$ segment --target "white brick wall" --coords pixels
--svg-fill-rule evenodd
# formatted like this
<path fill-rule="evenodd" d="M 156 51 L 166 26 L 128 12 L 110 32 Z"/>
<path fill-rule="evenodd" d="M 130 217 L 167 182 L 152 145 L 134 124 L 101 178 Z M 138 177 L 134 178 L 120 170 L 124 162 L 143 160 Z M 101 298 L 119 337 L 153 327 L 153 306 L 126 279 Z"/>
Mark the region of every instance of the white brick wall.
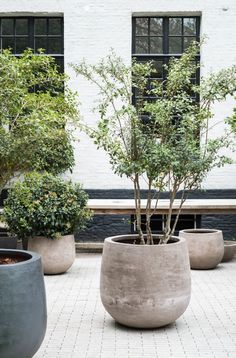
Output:
<path fill-rule="evenodd" d="M 71 87 L 79 91 L 82 104 L 81 111 L 83 116 L 91 123 L 97 120 L 90 111 L 93 101 L 96 97 L 96 90 L 91 88 L 81 79 L 76 79 L 67 64 L 79 62 L 83 57 L 91 62 L 95 62 L 101 57 L 105 56 L 111 47 L 129 64 L 131 57 L 131 20 L 132 14 L 154 14 L 201 15 L 201 33 L 207 35 L 208 39 L 201 52 L 201 58 L 204 65 L 201 72 L 203 76 L 208 73 L 230 65 L 236 62 L 236 0 L 197 0 L 193 1 L 187 0 L 138 0 L 134 1 L 130 0 L 96 0 L 39 0 L 1 0 L 0 5 L 0 13 L 7 13 L 30 14 L 37 13 L 60 13 L 64 15 L 65 49 L 65 56 L 66 70 L 71 76 Z M 97 188 L 101 189 L 110 188 L 116 189 L 123 188 L 131 188 L 129 181 L 116 176 L 111 172 L 109 163 L 105 154 L 96 150 L 95 146 L 83 134 L 78 134 L 80 142 L 75 144 L 76 164 L 72 177 L 75 181 L 79 180 L 83 183 L 85 188 Z M 236 164 L 217 170 L 210 174 L 204 184 L 204 188 L 213 189 L 236 188 Z M 215 122 L 231 114 L 234 101 L 229 98 L 227 102 L 216 106 Z M 222 131 L 222 126 L 213 128 L 213 135 Z"/>

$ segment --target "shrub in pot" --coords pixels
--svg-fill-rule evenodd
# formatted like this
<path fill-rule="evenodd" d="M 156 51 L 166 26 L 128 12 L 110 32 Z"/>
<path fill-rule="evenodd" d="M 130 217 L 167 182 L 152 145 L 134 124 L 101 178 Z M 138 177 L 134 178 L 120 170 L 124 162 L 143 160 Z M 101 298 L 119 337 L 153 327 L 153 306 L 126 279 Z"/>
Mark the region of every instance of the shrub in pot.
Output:
<path fill-rule="evenodd" d="M 4 358 L 11 358 L 20 357 L 29 358 L 33 357 L 36 352 L 39 348 L 45 335 L 47 319 L 45 291 L 44 281 L 41 260 L 40 256 L 36 253 L 16 250 L 0 249 L 0 280 L 1 284 L 0 295 L 0 356 Z"/>
<path fill-rule="evenodd" d="M 44 273 L 49 274 L 57 274 L 67 271 L 73 263 L 75 256 L 74 232 L 83 228 L 90 215 L 90 211 L 86 208 L 87 200 L 87 195 L 82 188 L 80 184 L 73 184 L 47 173 L 42 174 L 32 173 L 25 176 L 24 181 L 18 182 L 10 189 L 8 198 L 5 203 L 4 212 L 4 217 L 11 231 L 17 234 L 22 239 L 28 238 L 28 249 L 40 253 L 42 258 Z"/>
<path fill-rule="evenodd" d="M 89 65 L 84 61 L 78 65 L 72 65 L 76 73 L 83 76 L 100 90 L 100 100 L 96 108 L 100 118 L 96 126 L 91 128 L 85 123 L 81 123 L 81 127 L 94 141 L 98 148 L 102 148 L 108 153 L 113 170 L 116 174 L 130 178 L 133 184 L 136 213 L 135 218 L 138 235 L 107 238 L 104 243 L 101 272 L 101 298 L 104 306 L 114 319 L 123 324 L 135 327 L 159 327 L 175 321 L 187 308 L 190 298 L 190 270 L 188 252 L 185 239 L 173 237 L 176 225 L 182 206 L 190 191 L 199 188 L 201 181 L 212 168 L 229 162 L 229 158 L 219 155 L 219 149 L 230 144 L 226 135 L 216 139 L 208 139 L 209 120 L 212 118 L 211 105 L 215 100 L 223 100 L 227 94 L 234 93 L 236 80 L 235 68 L 224 70 L 202 82 L 200 86 L 193 84 L 191 78 L 197 67 L 195 59 L 199 49 L 199 44 L 193 44 L 180 59 L 172 59 L 165 69 L 168 73 L 166 82 L 153 79 L 151 88 L 149 77 L 155 78 L 156 71 L 152 63 L 133 63 L 132 67 L 125 65 L 122 60 L 113 53 L 95 65 Z M 162 236 L 153 235 L 150 224 L 151 216 L 158 211 L 158 198 L 165 189 L 169 189 L 170 206 Z M 171 226 L 171 216 L 176 195 L 181 189 L 181 193 L 175 222 Z M 141 212 L 146 213 L 145 234 L 141 224 Z M 200 92 L 202 103 L 196 103 L 193 99 L 193 93 L 198 96 Z M 142 188 L 147 189 L 146 200 L 142 200 Z M 136 102 L 134 106 L 131 91 L 132 87 L 136 95 Z M 203 145 L 199 146 L 199 128 L 203 128 L 200 137 Z M 145 100 L 148 94 L 152 97 L 151 101 Z M 148 114 L 148 120 L 144 121 L 143 116 Z"/>
<path fill-rule="evenodd" d="M 36 54 L 27 49 L 20 57 L 13 56 L 9 50 L 3 50 L 0 55 L 0 169 L 0 197 L 4 187 L 9 186 L 9 181 L 23 173 L 33 170 L 45 170 L 55 174 L 61 173 L 73 167 L 74 161 L 72 142 L 72 131 L 68 129 L 69 122 L 74 122 L 77 115 L 77 110 L 74 96 L 67 86 L 67 79 L 65 75 L 58 72 L 58 69 L 53 58 L 42 53 Z"/>

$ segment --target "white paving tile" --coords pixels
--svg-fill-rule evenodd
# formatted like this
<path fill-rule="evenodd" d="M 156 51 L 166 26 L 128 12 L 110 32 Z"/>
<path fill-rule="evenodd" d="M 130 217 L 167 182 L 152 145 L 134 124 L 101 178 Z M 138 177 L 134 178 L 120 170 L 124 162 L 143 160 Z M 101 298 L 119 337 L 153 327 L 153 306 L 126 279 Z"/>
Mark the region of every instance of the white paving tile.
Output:
<path fill-rule="evenodd" d="M 229 263 L 222 264 L 215 270 L 202 271 L 196 270 L 192 271 L 192 296 L 190 304 L 185 314 L 172 325 L 154 330 L 137 330 L 124 327 L 116 323 L 104 310 L 100 300 L 99 289 L 99 279 L 101 254 L 86 254 L 78 254 L 73 266 L 67 274 L 54 276 L 45 276 L 45 281 L 47 294 L 48 316 L 48 327 L 44 342 L 34 358 L 182 358 L 236 358 L 236 259 Z"/>

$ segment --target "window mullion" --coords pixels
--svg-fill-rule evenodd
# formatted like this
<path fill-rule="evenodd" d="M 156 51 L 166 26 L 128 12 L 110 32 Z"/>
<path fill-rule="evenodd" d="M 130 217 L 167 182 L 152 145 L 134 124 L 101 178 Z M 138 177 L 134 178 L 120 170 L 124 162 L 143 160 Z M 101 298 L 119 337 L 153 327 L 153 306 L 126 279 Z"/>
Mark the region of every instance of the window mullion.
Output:
<path fill-rule="evenodd" d="M 163 54 L 168 54 L 168 43 L 169 27 L 169 19 L 167 17 L 163 17 Z"/>
<path fill-rule="evenodd" d="M 35 50 L 34 41 L 34 19 L 33 17 L 29 17 L 28 20 L 28 26 L 29 42 L 29 47 L 34 50 Z"/>

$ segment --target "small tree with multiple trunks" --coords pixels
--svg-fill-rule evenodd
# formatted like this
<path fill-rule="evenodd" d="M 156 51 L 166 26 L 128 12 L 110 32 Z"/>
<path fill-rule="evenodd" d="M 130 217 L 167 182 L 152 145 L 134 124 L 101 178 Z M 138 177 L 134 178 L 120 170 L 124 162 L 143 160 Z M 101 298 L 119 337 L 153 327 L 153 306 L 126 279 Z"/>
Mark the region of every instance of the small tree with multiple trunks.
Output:
<path fill-rule="evenodd" d="M 174 232 L 183 205 L 190 192 L 199 188 L 202 181 L 213 167 L 220 167 L 231 161 L 221 153 L 221 149 L 230 146 L 230 139 L 228 133 L 223 133 L 220 137 L 210 138 L 213 114 L 212 109 L 213 102 L 224 101 L 228 95 L 234 95 L 236 88 L 236 66 L 224 69 L 201 80 L 200 84 L 193 83 L 192 78 L 199 65 L 195 60 L 199 50 L 199 43 L 193 43 L 179 59 L 171 59 L 169 65 L 164 67 L 167 72 L 166 81 L 153 80 L 149 87 L 150 78 L 155 70 L 152 62 L 144 63 L 134 62 L 131 67 L 125 65 L 113 52 L 108 56 L 95 65 L 90 65 L 83 61 L 80 65 L 72 65 L 77 75 L 81 75 L 99 88 L 100 94 L 99 102 L 96 108 L 100 117 L 96 127 L 91 128 L 85 124 L 81 124 L 81 128 L 87 132 L 97 146 L 104 149 L 108 154 L 114 172 L 121 176 L 126 176 L 131 179 L 134 187 L 134 195 L 136 210 L 136 224 L 141 244 L 153 244 L 154 240 L 150 223 L 152 215 L 158 212 L 158 200 L 162 192 L 168 189 L 169 193 L 169 209 L 163 233 L 158 243 L 167 243 Z M 141 222 L 141 199 L 142 195 L 141 186 L 141 177 L 145 180 L 147 191 L 145 216 L 146 220 L 145 227 L 146 235 L 144 235 Z M 179 191 L 181 192 L 175 223 L 171 223 L 174 201 Z M 134 105 L 132 98 L 132 89 L 136 92 L 138 99 Z M 143 114 L 148 114 L 148 121 L 142 121 Z M 153 100 L 143 100 L 148 94 Z M 196 96 L 200 96 L 200 103 L 195 100 Z"/>

